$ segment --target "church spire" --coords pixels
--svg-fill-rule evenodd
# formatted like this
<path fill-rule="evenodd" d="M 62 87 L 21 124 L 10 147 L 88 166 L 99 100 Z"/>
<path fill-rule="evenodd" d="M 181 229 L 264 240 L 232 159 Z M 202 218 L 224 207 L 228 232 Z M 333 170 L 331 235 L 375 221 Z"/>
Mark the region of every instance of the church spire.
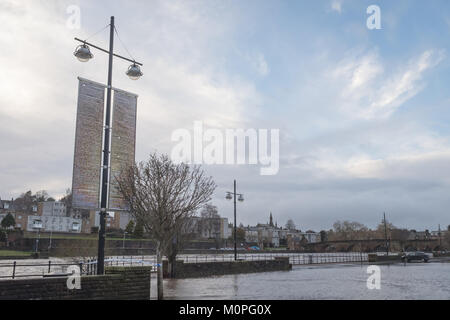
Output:
<path fill-rule="evenodd" d="M 270 212 L 270 220 L 269 224 L 270 226 L 274 226 L 273 223 L 273 219 L 272 212 Z"/>

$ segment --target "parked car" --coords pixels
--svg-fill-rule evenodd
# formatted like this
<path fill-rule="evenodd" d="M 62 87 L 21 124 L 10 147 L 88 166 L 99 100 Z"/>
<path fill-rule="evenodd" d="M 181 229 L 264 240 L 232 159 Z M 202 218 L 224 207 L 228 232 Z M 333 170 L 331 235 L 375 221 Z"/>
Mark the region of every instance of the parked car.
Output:
<path fill-rule="evenodd" d="M 429 256 L 423 252 L 406 252 L 402 257 L 402 261 L 410 262 L 413 261 L 421 261 L 425 262 L 425 263 L 429 261 Z"/>

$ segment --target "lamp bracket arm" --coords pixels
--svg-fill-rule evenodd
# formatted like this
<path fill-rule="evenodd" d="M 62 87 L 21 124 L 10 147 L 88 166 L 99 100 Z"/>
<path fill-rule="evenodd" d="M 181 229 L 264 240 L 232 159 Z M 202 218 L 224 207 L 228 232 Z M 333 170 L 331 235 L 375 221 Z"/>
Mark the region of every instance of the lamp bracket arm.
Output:
<path fill-rule="evenodd" d="M 109 54 L 109 51 L 92 44 L 84 40 L 82 40 L 78 38 L 74 38 L 75 40 L 101 51 L 105 53 Z M 117 54 L 114 54 L 113 52 L 113 56 L 122 59 L 140 66 L 143 66 L 143 64 L 131 59 L 126 58 Z"/>

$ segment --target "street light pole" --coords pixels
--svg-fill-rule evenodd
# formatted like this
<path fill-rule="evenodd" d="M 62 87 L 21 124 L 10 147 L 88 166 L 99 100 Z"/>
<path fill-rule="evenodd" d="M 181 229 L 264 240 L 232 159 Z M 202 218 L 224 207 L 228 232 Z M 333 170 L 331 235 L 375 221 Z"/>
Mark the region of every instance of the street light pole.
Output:
<path fill-rule="evenodd" d="M 384 212 L 384 223 L 385 239 L 386 251 L 386 255 L 389 255 L 389 249 L 387 235 L 387 230 L 386 217 Z"/>
<path fill-rule="evenodd" d="M 127 233 L 128 232 L 124 232 L 123 245 L 123 249 L 125 249 L 125 241 Z"/>
<path fill-rule="evenodd" d="M 244 201 L 243 194 L 238 194 L 236 191 L 236 180 L 234 180 L 234 187 L 233 192 L 227 192 L 227 194 L 226 199 L 230 200 L 233 199 L 234 201 L 234 259 L 236 262 L 237 258 L 237 218 L 236 211 L 237 213 L 237 208 L 236 204 L 237 204 L 236 200 L 242 202 Z M 239 196 L 238 200 L 237 196 Z"/>
<path fill-rule="evenodd" d="M 52 240 L 53 226 L 52 227 L 50 235 L 50 236 L 48 249 L 49 253 L 52 247 Z"/>
<path fill-rule="evenodd" d="M 114 32 L 116 31 L 115 24 L 115 19 L 112 15 L 110 25 L 110 33 L 109 50 L 106 50 L 85 41 L 75 38 L 76 41 L 83 42 L 76 50 L 74 54 L 81 62 L 86 62 L 93 58 L 93 56 L 90 51 L 89 46 L 106 53 L 109 55 L 108 75 L 106 104 L 104 133 L 103 150 L 102 171 L 102 178 L 100 187 L 101 191 L 100 198 L 100 222 L 98 246 L 97 274 L 104 274 L 105 235 L 106 233 L 106 219 L 108 203 L 109 172 L 110 162 L 111 111 L 113 59 L 115 57 L 134 63 L 128 69 L 126 73 L 132 80 L 138 80 L 143 74 L 139 67 L 143 64 L 121 56 L 114 53 Z"/>
<path fill-rule="evenodd" d="M 38 228 L 37 231 L 36 243 L 35 248 L 35 252 L 37 255 L 39 248 L 38 250 L 40 238 L 40 228 Z"/>
<path fill-rule="evenodd" d="M 438 229 L 439 243 L 439 250 L 442 250 L 441 237 L 441 232 L 440 225 L 439 223 Z"/>
<path fill-rule="evenodd" d="M 236 262 L 237 258 L 237 226 L 236 209 L 236 180 L 234 180 L 234 259 Z"/>
<path fill-rule="evenodd" d="M 111 17 L 110 32 L 109 64 L 108 69 L 107 97 L 106 104 L 106 112 L 105 127 L 103 157 L 102 176 L 100 214 L 100 227 L 99 232 L 98 255 L 97 274 L 104 274 L 104 255 L 105 245 L 107 205 L 107 198 L 109 178 L 110 147 L 109 149 L 110 139 L 111 103 L 112 89 L 112 77 L 113 61 L 114 39 L 114 32 L 115 22 L 114 17 Z"/>

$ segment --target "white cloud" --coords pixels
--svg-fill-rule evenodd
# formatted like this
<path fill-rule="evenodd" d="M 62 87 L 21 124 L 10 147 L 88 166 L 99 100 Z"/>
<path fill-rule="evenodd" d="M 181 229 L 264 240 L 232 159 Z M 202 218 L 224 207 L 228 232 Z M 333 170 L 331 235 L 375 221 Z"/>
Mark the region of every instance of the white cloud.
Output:
<path fill-rule="evenodd" d="M 423 53 L 418 59 L 414 59 L 402 70 L 389 78 L 384 80 L 382 85 L 377 92 L 377 96 L 372 102 L 364 116 L 369 118 L 378 116 L 387 117 L 399 107 L 408 100 L 413 97 L 423 89 L 423 85 L 420 80 L 422 80 L 423 73 L 439 64 L 443 60 L 444 56 L 442 51 L 437 52 L 430 50 Z"/>
<path fill-rule="evenodd" d="M 331 4 L 331 6 L 332 10 L 338 12 L 339 14 L 342 13 L 342 1 L 340 0 L 333 0 Z"/>
<path fill-rule="evenodd" d="M 329 134 L 326 139 L 313 139 L 307 143 L 303 141 L 303 147 L 298 146 L 291 149 L 302 150 L 302 161 L 298 162 L 294 160 L 291 165 L 299 170 L 303 170 L 320 179 L 377 179 L 388 183 L 389 181 L 407 179 L 423 182 L 441 183 L 450 185 L 450 176 L 441 173 L 450 171 L 450 141 L 447 137 L 443 137 L 436 133 L 417 124 L 407 123 L 395 120 L 365 126 L 343 131 L 339 131 Z"/>
<path fill-rule="evenodd" d="M 366 119 L 387 118 L 397 109 L 410 99 L 419 93 L 424 87 L 423 76 L 426 71 L 436 66 L 443 60 L 445 56 L 443 51 L 427 50 L 418 57 L 410 60 L 407 64 L 395 71 L 387 72 L 377 53 L 372 51 L 367 53 L 351 55 L 351 57 L 339 62 L 337 67 L 332 70 L 331 74 L 337 86 L 341 88 L 341 105 L 343 109 L 357 117 Z"/>
<path fill-rule="evenodd" d="M 334 78 L 339 81 L 343 81 L 347 86 L 342 94 L 345 96 L 360 96 L 360 93 L 370 85 L 375 78 L 383 73 L 384 69 L 375 50 L 364 55 L 355 57 L 339 62 L 338 66 L 333 73 Z"/>

